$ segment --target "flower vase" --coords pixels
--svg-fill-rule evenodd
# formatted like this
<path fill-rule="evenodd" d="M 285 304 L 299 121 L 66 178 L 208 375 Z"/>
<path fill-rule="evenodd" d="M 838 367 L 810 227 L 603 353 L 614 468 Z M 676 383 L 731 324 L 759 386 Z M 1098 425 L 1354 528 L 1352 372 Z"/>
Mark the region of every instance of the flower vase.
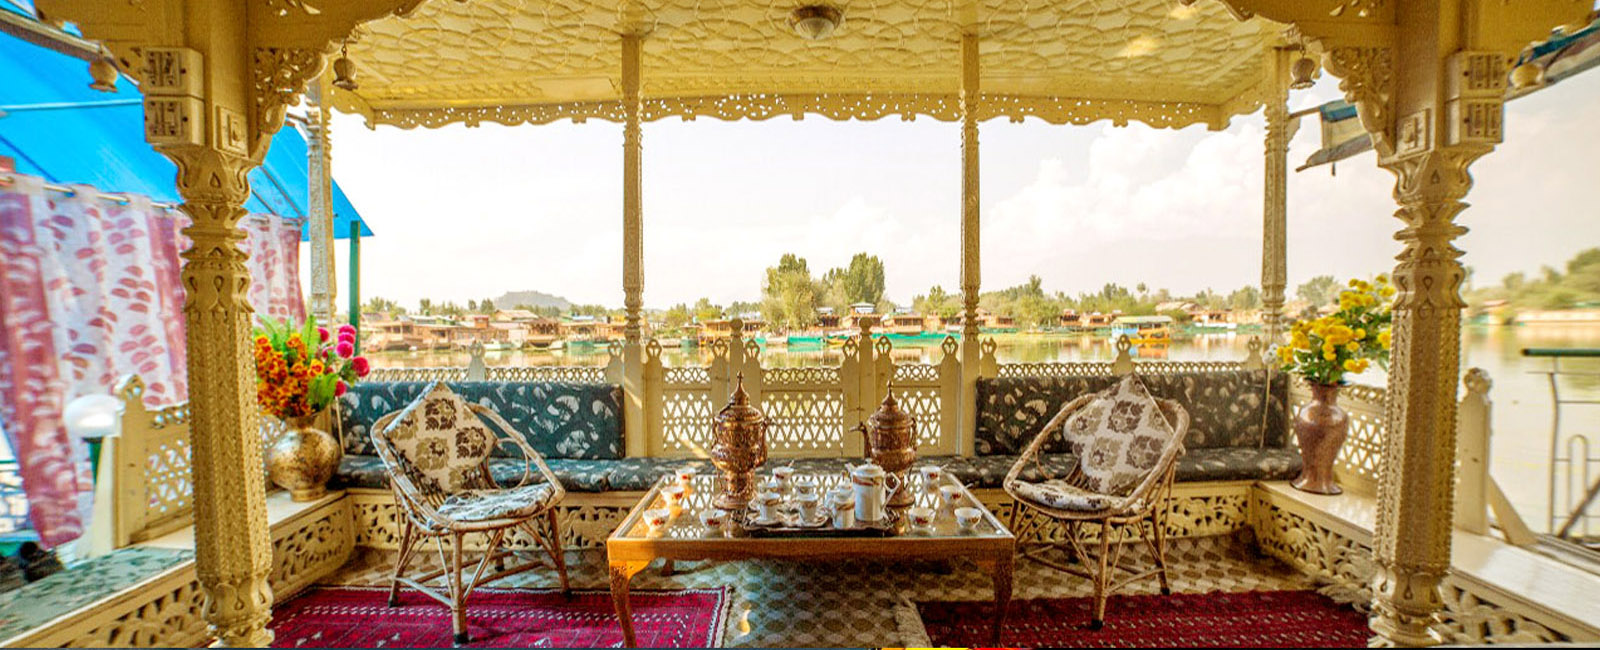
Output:
<path fill-rule="evenodd" d="M 342 452 L 339 442 L 331 435 L 316 426 L 321 413 L 308 416 L 288 418 L 284 421 L 288 428 L 271 443 L 267 450 L 266 466 L 269 478 L 276 485 L 290 491 L 292 499 L 297 502 L 313 501 L 326 495 L 328 483 L 340 463 Z"/>
<path fill-rule="evenodd" d="M 1294 421 L 1294 429 L 1303 463 L 1301 473 L 1291 484 L 1294 488 L 1314 494 L 1335 495 L 1343 492 L 1336 482 L 1333 471 L 1333 465 L 1348 435 L 1349 419 L 1347 413 L 1337 405 L 1339 385 L 1308 382 L 1312 393 L 1312 400 L 1300 409 Z"/>

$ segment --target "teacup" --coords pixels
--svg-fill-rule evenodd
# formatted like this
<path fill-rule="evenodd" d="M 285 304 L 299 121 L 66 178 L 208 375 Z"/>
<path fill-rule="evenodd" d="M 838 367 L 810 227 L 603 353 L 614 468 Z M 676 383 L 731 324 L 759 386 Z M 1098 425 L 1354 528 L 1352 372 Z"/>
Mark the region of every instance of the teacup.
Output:
<path fill-rule="evenodd" d="M 955 519 L 959 528 L 964 531 L 971 530 L 982 518 L 982 510 L 972 507 L 962 507 L 954 509 Z"/>
<path fill-rule="evenodd" d="M 964 490 L 961 486 L 947 485 L 939 488 L 941 504 L 945 507 L 952 508 L 959 506 L 963 500 Z"/>
<path fill-rule="evenodd" d="M 728 512 L 721 509 L 711 508 L 713 509 L 702 510 L 699 514 L 699 519 L 702 525 L 711 530 L 721 530 L 727 520 Z"/>
<path fill-rule="evenodd" d="M 762 492 L 755 501 L 761 522 L 772 522 L 778 519 L 779 513 L 779 508 L 782 502 L 782 496 L 776 492 Z"/>
<path fill-rule="evenodd" d="M 759 485 L 759 492 L 764 493 L 770 492 L 781 495 L 787 491 L 787 484 L 775 478 L 768 478 L 761 481 Z"/>
<path fill-rule="evenodd" d="M 854 527 L 855 523 L 854 512 L 855 505 L 853 496 L 849 492 L 837 491 L 831 495 L 832 520 L 833 526 L 841 529 Z"/>
<path fill-rule="evenodd" d="M 651 532 L 656 532 L 663 528 L 667 523 L 671 514 L 670 510 L 663 508 L 645 510 L 642 516 L 644 521 Z"/>
<path fill-rule="evenodd" d="M 935 509 L 924 507 L 912 507 L 907 512 L 910 524 L 913 528 L 922 529 L 930 528 L 933 524 L 936 514 Z"/>
<path fill-rule="evenodd" d="M 815 478 L 802 476 L 802 477 L 793 479 L 792 488 L 795 495 L 819 495 L 820 488 Z"/>
<path fill-rule="evenodd" d="M 794 497 L 794 500 L 798 509 L 801 521 L 807 524 L 816 519 L 818 508 L 820 501 L 820 496 L 813 492 L 808 494 L 799 494 Z"/>
<path fill-rule="evenodd" d="M 672 507 L 678 507 L 682 505 L 686 492 L 685 486 L 678 484 L 672 484 L 662 488 L 661 493 L 666 503 Z"/>
<path fill-rule="evenodd" d="M 686 467 L 677 470 L 675 474 L 679 484 L 687 488 L 696 474 L 695 469 Z"/>
<path fill-rule="evenodd" d="M 935 489 L 943 476 L 943 472 L 942 467 L 930 465 L 921 467 L 917 470 L 923 480 L 923 484 L 929 489 Z"/>
<path fill-rule="evenodd" d="M 778 481 L 785 490 L 788 488 L 789 482 L 795 471 L 792 466 L 777 466 L 772 471 L 772 477 Z"/>

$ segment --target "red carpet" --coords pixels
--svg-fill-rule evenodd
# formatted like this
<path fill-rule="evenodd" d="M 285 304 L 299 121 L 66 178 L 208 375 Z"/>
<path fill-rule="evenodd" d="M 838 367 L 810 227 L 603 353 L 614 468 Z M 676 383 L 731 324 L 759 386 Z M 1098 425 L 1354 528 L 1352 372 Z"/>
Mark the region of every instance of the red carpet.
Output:
<path fill-rule="evenodd" d="M 1092 598 L 1017 600 L 1010 604 L 1000 645 L 1010 647 L 1366 647 L 1369 634 L 1367 616 L 1312 591 L 1263 591 L 1238 593 L 1178 594 L 1167 596 L 1113 596 L 1108 600 L 1105 627 L 1098 631 L 1089 631 Z M 933 645 L 947 647 L 991 646 L 992 603 L 984 602 L 918 602 L 918 609 Z"/>
<path fill-rule="evenodd" d="M 310 590 L 276 608 L 272 627 L 276 635 L 273 647 L 452 647 L 451 613 L 447 607 L 415 591 L 401 591 L 401 607 L 386 607 L 388 588 L 350 587 L 321 587 Z M 609 591 L 574 591 L 568 600 L 556 590 L 479 588 L 472 594 L 466 615 L 472 647 L 597 647 L 620 646 L 622 640 Z M 718 641 L 730 590 L 724 587 L 715 589 L 667 591 L 633 590 L 630 602 L 639 647 L 710 647 Z"/>

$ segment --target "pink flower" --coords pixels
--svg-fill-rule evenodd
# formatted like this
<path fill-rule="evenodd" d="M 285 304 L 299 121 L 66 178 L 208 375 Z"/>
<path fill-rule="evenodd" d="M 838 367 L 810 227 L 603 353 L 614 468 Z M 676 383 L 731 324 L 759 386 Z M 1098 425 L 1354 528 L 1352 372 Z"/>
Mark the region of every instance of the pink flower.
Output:
<path fill-rule="evenodd" d="M 343 381 L 339 381 L 336 383 L 335 394 L 336 397 L 342 397 L 348 390 L 348 385 Z"/>
<path fill-rule="evenodd" d="M 324 327 L 318 327 L 317 329 L 321 342 L 327 342 L 330 338 L 331 335 L 329 330 Z"/>
<path fill-rule="evenodd" d="M 356 336 L 357 332 L 355 327 L 347 323 L 341 325 L 338 329 L 338 334 L 342 337 L 348 334 L 351 337 Z"/>
<path fill-rule="evenodd" d="M 341 331 L 338 335 L 338 342 L 343 343 L 347 342 L 354 345 L 356 338 L 354 334 L 348 334 Z"/>
<path fill-rule="evenodd" d="M 341 358 L 347 359 L 353 356 L 355 351 L 353 343 L 345 341 L 341 341 L 335 348 L 336 353 Z"/>
<path fill-rule="evenodd" d="M 352 366 L 358 378 L 363 378 L 369 374 L 370 370 L 370 363 L 366 357 L 358 356 L 351 360 Z"/>

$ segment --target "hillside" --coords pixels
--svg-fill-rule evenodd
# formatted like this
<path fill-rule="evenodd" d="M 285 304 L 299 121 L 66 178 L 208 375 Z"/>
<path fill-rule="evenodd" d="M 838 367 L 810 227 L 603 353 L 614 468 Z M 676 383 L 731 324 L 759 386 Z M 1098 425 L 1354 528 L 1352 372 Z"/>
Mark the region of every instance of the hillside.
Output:
<path fill-rule="evenodd" d="M 562 297 L 531 290 L 508 292 L 494 299 L 493 304 L 506 308 L 523 305 L 530 305 L 536 307 L 554 307 L 561 310 L 567 310 L 573 304 L 568 300 Z"/>

